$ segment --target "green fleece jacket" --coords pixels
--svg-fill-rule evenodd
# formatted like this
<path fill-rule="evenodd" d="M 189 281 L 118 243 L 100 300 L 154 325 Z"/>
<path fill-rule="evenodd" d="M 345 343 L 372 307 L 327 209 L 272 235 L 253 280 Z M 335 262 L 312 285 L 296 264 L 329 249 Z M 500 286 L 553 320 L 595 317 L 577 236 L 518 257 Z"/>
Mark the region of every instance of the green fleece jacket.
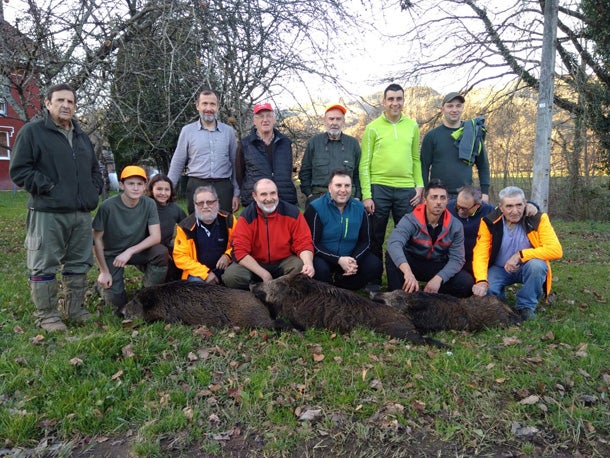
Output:
<path fill-rule="evenodd" d="M 377 184 L 399 188 L 406 188 L 423 187 L 423 181 L 421 164 L 419 152 L 419 127 L 415 121 L 403 115 L 397 123 L 389 122 L 384 113 L 366 126 L 361 145 L 361 158 L 359 166 L 359 172 L 362 196 L 363 199 L 371 198 L 371 184 Z"/>

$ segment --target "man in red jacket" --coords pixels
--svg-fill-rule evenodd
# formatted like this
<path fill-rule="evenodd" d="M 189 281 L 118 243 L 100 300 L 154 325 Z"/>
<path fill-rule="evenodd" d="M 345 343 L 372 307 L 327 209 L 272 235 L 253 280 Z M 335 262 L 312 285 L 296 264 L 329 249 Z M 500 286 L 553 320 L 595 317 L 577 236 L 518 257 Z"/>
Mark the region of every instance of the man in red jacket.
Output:
<path fill-rule="evenodd" d="M 312 277 L 315 273 L 313 265 L 313 243 L 309 228 L 303 216 L 297 207 L 284 201 L 279 200 L 277 186 L 271 179 L 261 179 L 255 183 L 252 195 L 254 201 L 241 213 L 233 233 L 233 257 L 235 262 L 228 267 L 223 276 L 224 285 L 234 288 L 248 289 L 250 282 L 267 281 L 292 272 L 300 272 Z"/>

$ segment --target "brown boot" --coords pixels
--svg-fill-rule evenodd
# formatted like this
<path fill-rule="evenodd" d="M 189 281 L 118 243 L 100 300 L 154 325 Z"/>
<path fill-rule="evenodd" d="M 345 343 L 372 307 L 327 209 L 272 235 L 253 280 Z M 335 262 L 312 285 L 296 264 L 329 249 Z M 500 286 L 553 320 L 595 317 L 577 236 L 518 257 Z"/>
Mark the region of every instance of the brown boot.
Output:
<path fill-rule="evenodd" d="M 45 276 L 38 280 L 30 280 L 31 293 L 31 297 L 37 309 L 34 314 L 37 319 L 35 324 L 48 332 L 63 332 L 67 330 L 66 325 L 62 322 L 60 314 L 57 308 L 57 302 L 58 286 L 57 281 L 54 276 Z"/>
<path fill-rule="evenodd" d="M 87 289 L 87 282 L 85 274 L 63 274 L 63 285 L 65 296 L 62 313 L 64 317 L 70 320 L 78 322 L 84 322 L 93 317 L 84 306 L 84 301 Z"/>

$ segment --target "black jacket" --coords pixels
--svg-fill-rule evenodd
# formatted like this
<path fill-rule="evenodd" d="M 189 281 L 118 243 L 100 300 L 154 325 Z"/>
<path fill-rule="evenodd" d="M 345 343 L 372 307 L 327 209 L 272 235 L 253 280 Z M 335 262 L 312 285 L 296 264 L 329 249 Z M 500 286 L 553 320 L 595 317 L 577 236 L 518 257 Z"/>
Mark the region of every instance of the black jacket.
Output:
<path fill-rule="evenodd" d="M 10 175 L 14 183 L 31 193 L 27 204 L 28 208 L 45 212 L 66 213 L 76 211 L 92 211 L 97 207 L 100 193 L 103 185 L 103 177 L 90 139 L 74 120 L 73 145 L 71 147 L 66 137 L 57 127 L 45 108 L 43 117 L 28 123 L 19 131 L 14 147 L 9 169 Z"/>
<path fill-rule="evenodd" d="M 296 189 L 292 180 L 293 164 L 292 143 L 290 139 L 275 129 L 272 147 L 272 163 L 269 162 L 264 142 L 258 136 L 254 127 L 250 134 L 241 140 L 238 156 L 238 182 L 241 177 L 240 187 L 242 203 L 245 207 L 253 201 L 252 196 L 253 186 L 259 179 L 266 178 L 273 180 L 277 184 L 279 198 L 294 205 L 298 204 Z"/>

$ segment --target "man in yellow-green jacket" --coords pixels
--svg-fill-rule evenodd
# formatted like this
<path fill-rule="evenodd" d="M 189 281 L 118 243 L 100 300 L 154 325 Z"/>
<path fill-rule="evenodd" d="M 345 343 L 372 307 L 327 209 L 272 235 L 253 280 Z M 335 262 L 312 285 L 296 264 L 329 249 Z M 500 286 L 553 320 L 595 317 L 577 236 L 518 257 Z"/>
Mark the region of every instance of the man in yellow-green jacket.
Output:
<path fill-rule="evenodd" d="M 403 115 L 402 111 L 404 104 L 404 90 L 399 84 L 391 84 L 385 89 L 382 103 L 385 110 L 379 117 L 366 126 L 361 144 L 361 158 L 359 166 L 359 172 L 363 203 L 368 213 L 373 215 L 374 253 L 381 259 L 387 223 L 391 212 L 395 225 L 406 214 L 412 211 L 415 206 L 420 203 L 424 185 L 419 150 L 419 127 L 415 121 Z M 372 284 L 369 289 L 376 289 Z M 378 285 L 382 282 L 379 278 Z"/>

